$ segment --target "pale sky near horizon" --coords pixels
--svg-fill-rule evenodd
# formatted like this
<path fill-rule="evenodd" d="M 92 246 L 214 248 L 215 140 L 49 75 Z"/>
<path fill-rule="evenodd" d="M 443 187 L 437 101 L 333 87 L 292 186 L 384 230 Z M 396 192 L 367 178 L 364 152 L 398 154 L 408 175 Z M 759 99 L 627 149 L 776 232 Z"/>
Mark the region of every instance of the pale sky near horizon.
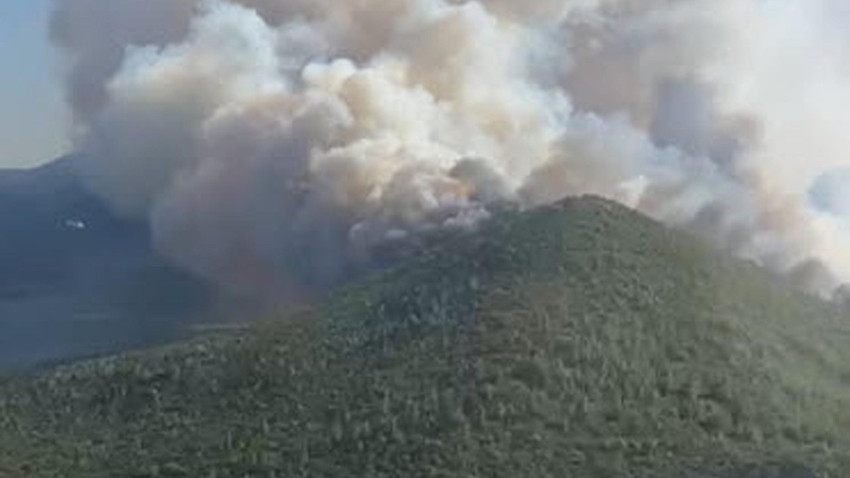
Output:
<path fill-rule="evenodd" d="M 0 0 L 0 105 L 0 168 L 31 167 L 53 159 L 68 151 L 68 114 L 62 98 L 60 63 L 48 37 L 48 20 L 53 0 Z"/>

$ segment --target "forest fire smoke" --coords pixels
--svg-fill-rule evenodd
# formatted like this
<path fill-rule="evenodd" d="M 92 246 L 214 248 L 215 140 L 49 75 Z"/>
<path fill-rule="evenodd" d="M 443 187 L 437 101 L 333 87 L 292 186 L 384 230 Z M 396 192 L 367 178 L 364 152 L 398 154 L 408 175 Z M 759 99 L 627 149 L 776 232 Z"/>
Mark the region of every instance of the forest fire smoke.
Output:
<path fill-rule="evenodd" d="M 850 109 L 847 29 L 833 22 L 849 9 L 840 1 L 783 2 L 766 0 L 490 0 L 468 1 L 430 0 L 111 0 L 107 9 L 100 0 L 66 0 L 56 8 L 51 33 L 68 55 L 68 98 L 74 112 L 77 149 L 87 158 L 84 172 L 89 185 L 123 216 L 149 218 L 157 247 L 173 261 L 195 272 L 233 286 L 308 289 L 335 284 L 357 264 L 368 263 L 373 248 L 435 229 L 471 229 L 489 216 L 493 202 L 512 201 L 526 208 L 577 194 L 596 194 L 622 201 L 670 224 L 691 228 L 738 254 L 798 278 L 813 291 L 828 293 L 850 278 L 850 248 L 844 247 L 850 226 L 850 201 L 841 189 L 850 175 L 850 137 L 842 131 Z"/>

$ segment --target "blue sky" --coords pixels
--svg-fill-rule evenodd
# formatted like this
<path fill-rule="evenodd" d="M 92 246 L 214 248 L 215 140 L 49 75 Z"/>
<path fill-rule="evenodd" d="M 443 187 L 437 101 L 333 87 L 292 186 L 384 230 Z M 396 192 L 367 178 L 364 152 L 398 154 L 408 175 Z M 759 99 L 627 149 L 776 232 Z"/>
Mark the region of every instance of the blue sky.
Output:
<path fill-rule="evenodd" d="M 68 117 L 62 98 L 58 55 L 53 51 L 48 39 L 47 26 L 52 0 L 0 0 L 0 86 L 0 167 L 24 167 L 33 166 L 56 157 L 67 150 Z"/>

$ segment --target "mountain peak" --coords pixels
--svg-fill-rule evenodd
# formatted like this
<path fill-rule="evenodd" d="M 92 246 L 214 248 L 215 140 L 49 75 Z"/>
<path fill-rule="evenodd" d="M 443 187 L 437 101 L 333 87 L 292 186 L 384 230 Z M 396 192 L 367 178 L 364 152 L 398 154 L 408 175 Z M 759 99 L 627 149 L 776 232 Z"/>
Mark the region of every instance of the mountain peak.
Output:
<path fill-rule="evenodd" d="M 850 464 L 848 371 L 850 326 L 832 307 L 778 282 L 756 265 L 735 260 L 618 204 L 586 196 L 531 211 L 502 213 L 477 235 L 455 237 L 419 257 L 347 287 L 317 309 L 265 321 L 246 331 L 224 333 L 178 346 L 63 367 L 38 377 L 15 380 L 2 389 L 0 432 L 0 461 L 48 477 L 51 473 L 198 476 L 454 476 L 530 477 L 549 476 L 712 478 L 777 477 L 845 476 Z"/>

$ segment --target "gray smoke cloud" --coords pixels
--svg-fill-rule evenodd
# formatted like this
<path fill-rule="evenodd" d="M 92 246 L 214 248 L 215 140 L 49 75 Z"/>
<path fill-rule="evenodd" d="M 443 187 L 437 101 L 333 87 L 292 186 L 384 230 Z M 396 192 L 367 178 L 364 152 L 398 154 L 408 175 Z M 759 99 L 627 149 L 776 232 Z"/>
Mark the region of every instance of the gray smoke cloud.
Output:
<path fill-rule="evenodd" d="M 837 173 L 850 166 L 850 141 L 843 131 L 850 108 L 850 56 L 841 0 L 786 2 L 771 0 L 229 0 L 109 0 L 66 0 L 57 6 L 52 23 L 53 38 L 69 55 L 68 96 L 76 117 L 76 146 L 88 159 L 84 172 L 90 186 L 121 214 L 150 219 L 157 247 L 180 266 L 235 287 L 297 292 L 332 284 L 369 259 L 375 247 L 441 229 L 469 230 L 491 215 L 491 205 L 508 200 L 529 207 L 588 192 L 618 200 L 671 224 L 691 228 L 738 254 L 796 278 L 823 294 L 850 280 L 850 254 L 845 247 L 850 213 Z"/>

